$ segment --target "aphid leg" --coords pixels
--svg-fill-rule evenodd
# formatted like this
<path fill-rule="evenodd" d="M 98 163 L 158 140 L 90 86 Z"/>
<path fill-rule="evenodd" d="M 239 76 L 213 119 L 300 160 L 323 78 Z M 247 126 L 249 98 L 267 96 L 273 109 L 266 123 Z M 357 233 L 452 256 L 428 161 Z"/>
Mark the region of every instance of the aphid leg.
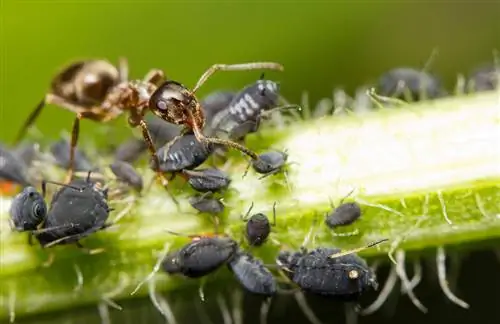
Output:
<path fill-rule="evenodd" d="M 156 281 L 153 277 L 148 284 L 150 300 L 158 311 L 165 317 L 166 321 L 170 324 L 176 324 L 177 322 L 174 315 L 172 310 L 169 304 L 163 297 L 159 296 L 156 292 Z"/>
<path fill-rule="evenodd" d="M 201 301 L 204 302 L 205 302 L 205 296 L 204 289 L 206 282 L 206 277 L 202 277 L 200 280 L 200 284 L 198 289 L 198 293 Z"/>
<path fill-rule="evenodd" d="M 422 277 L 422 266 L 420 260 L 415 260 L 413 263 L 413 276 L 411 280 L 410 279 L 410 284 L 409 286 L 412 290 L 416 288 L 421 281 Z M 407 293 L 406 287 L 403 284 L 401 287 L 401 294 L 403 294 L 403 295 Z"/>
<path fill-rule="evenodd" d="M 249 62 L 251 63 L 231 64 L 214 64 L 202 74 L 198 81 L 192 90 L 192 93 L 195 93 L 215 72 L 220 71 L 244 71 L 262 69 L 268 69 L 282 71 L 284 70 L 283 66 L 280 64 L 272 62 Z"/>
<path fill-rule="evenodd" d="M 51 251 L 50 250 L 48 258 L 42 265 L 42 267 L 46 268 L 50 267 L 53 263 L 55 258 L 55 254 Z"/>
<path fill-rule="evenodd" d="M 241 215 L 240 217 L 242 221 L 246 222 L 248 219 L 248 215 L 249 217 L 250 213 L 254 206 L 254 202 L 252 202 L 250 206 L 245 214 L 246 215 Z"/>
<path fill-rule="evenodd" d="M 93 255 L 101 253 L 105 251 L 105 249 L 103 248 L 92 249 L 84 247 L 78 240 L 75 244 L 77 247 L 85 253 L 91 255 Z"/>
<path fill-rule="evenodd" d="M 402 250 L 398 250 L 396 253 L 396 259 L 397 263 L 395 267 L 399 277 L 407 292 L 408 296 L 412 302 L 418 309 L 424 313 L 427 313 L 427 309 L 419 300 L 413 292 L 405 270 L 405 252 Z"/>
<path fill-rule="evenodd" d="M 75 152 L 77 145 L 79 137 L 80 127 L 80 120 L 82 119 L 82 115 L 81 114 L 77 114 L 73 124 L 71 138 L 70 151 L 69 164 L 67 172 L 64 183 L 68 184 L 69 183 L 70 183 L 73 177 L 74 167 Z"/>
<path fill-rule="evenodd" d="M 128 82 L 129 70 L 128 60 L 124 57 L 120 57 L 118 61 L 118 66 L 119 78 L 120 82 Z"/>
<path fill-rule="evenodd" d="M 248 163 L 244 172 L 242 176 L 242 179 L 245 178 L 248 173 L 249 170 L 251 165 L 251 161 L 248 161 Z"/>
<path fill-rule="evenodd" d="M 151 280 L 158 271 L 160 270 L 162 261 L 166 256 L 168 252 L 170 247 L 170 243 L 166 243 L 164 246 L 162 251 L 153 269 L 148 276 L 143 279 L 136 287 L 131 293 L 130 295 L 134 295 L 142 286 L 145 283 Z"/>
<path fill-rule="evenodd" d="M 276 226 L 276 206 L 277 202 L 274 202 L 273 205 L 273 223 L 271 223 L 271 226 Z"/>
<path fill-rule="evenodd" d="M 367 90 L 367 94 L 371 100 L 377 108 L 382 109 L 386 109 L 385 105 L 383 104 L 390 105 L 394 105 L 398 106 L 407 105 L 407 102 L 404 101 L 399 99 L 395 98 L 388 97 L 377 94 L 375 88 L 371 88 Z"/>
<path fill-rule="evenodd" d="M 151 69 L 145 76 L 143 80 L 148 83 L 151 83 L 158 86 L 165 81 L 165 75 L 163 71 L 159 69 Z"/>
<path fill-rule="evenodd" d="M 11 287 L 9 294 L 8 308 L 9 318 L 9 322 L 14 324 L 16 315 L 15 311 L 16 295 L 15 289 Z"/>
<path fill-rule="evenodd" d="M 101 320 L 101 324 L 111 324 L 108 305 L 105 302 L 101 301 L 98 304 L 98 310 L 99 316 Z"/>
<path fill-rule="evenodd" d="M 313 324 L 322 324 L 322 323 L 316 316 L 308 304 L 304 295 L 301 291 L 297 291 L 294 295 L 294 297 L 296 300 L 298 305 L 308 320 Z"/>
<path fill-rule="evenodd" d="M 218 293 L 216 299 L 216 300 L 221 311 L 222 316 L 224 324 L 232 324 L 233 321 L 226 302 L 223 297 L 222 294 Z"/>
<path fill-rule="evenodd" d="M 260 309 L 260 324 L 267 324 L 267 319 L 268 315 L 271 305 L 272 299 L 270 298 L 268 298 L 262 302 Z"/>
<path fill-rule="evenodd" d="M 74 269 L 77 277 L 77 284 L 73 290 L 75 292 L 79 292 L 83 288 L 83 284 L 84 280 L 82 272 L 80 268 L 77 264 L 73 264 Z"/>
<path fill-rule="evenodd" d="M 454 303 L 462 308 L 467 309 L 470 307 L 469 304 L 459 298 L 453 294 L 448 285 L 446 278 L 446 256 L 444 248 L 441 246 L 437 248 L 436 259 L 438 274 L 438 278 L 439 284 L 445 295 Z"/>
<path fill-rule="evenodd" d="M 398 277 L 396 269 L 396 265 L 393 264 L 384 285 L 375 301 L 371 304 L 358 312 L 362 315 L 369 315 L 377 311 L 385 302 L 394 288 L 397 282 Z"/>

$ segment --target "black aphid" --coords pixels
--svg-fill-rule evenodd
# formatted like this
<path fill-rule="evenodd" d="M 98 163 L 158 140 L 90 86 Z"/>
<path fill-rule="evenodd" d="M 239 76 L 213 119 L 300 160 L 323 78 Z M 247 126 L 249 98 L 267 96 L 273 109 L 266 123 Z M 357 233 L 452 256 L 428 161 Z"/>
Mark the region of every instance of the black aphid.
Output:
<path fill-rule="evenodd" d="M 219 199 L 214 197 L 208 193 L 201 195 L 197 195 L 189 198 L 189 202 L 191 206 L 200 212 L 205 213 L 214 214 L 218 214 L 224 212 L 224 205 Z"/>
<path fill-rule="evenodd" d="M 305 292 L 329 297 L 344 301 L 356 301 L 364 292 L 377 289 L 378 285 L 375 274 L 368 266 L 364 260 L 355 254 L 348 254 L 332 258 L 331 256 L 340 252 L 340 249 L 332 248 L 318 248 L 311 251 L 292 252 L 288 251 L 281 251 L 278 256 L 276 262 L 286 275 Z"/>
<path fill-rule="evenodd" d="M 202 99 L 200 103 L 204 111 L 205 119 L 205 126 L 207 133 L 210 132 L 211 127 L 213 124 L 213 117 L 218 113 L 223 110 L 227 108 L 232 101 L 236 94 L 235 92 L 224 90 L 220 90 L 211 93 Z"/>
<path fill-rule="evenodd" d="M 254 258 L 251 254 L 239 250 L 228 263 L 228 268 L 232 271 L 238 282 L 242 285 L 244 289 L 251 293 L 266 296 L 272 296 L 276 294 L 278 288 L 276 280 L 272 273 L 266 268 L 261 260 Z"/>
<path fill-rule="evenodd" d="M 273 223 L 271 224 L 268 218 L 265 214 L 261 213 L 256 213 L 249 217 L 250 213 L 253 208 L 253 203 L 252 203 L 246 214 L 242 218 L 246 223 L 245 234 L 249 245 L 254 246 L 261 246 L 267 239 L 271 231 L 271 226 L 276 226 L 276 203 L 273 204 Z"/>
<path fill-rule="evenodd" d="M 28 168 L 24 162 L 17 156 L 6 147 L 0 144 L 0 182 L 12 182 L 20 185 L 24 187 L 29 186 L 30 182 L 28 178 Z"/>
<path fill-rule="evenodd" d="M 80 247 L 79 240 L 95 232 L 111 225 L 106 223 L 108 218 L 110 209 L 107 203 L 107 191 L 100 188 L 99 184 L 90 181 L 90 173 L 88 179 L 75 179 L 55 193 L 52 199 L 49 211 L 41 231 L 35 235 L 42 247 L 47 247 L 60 244 L 76 243 Z M 45 182 L 41 185 L 45 186 Z"/>
<path fill-rule="evenodd" d="M 122 143 L 116 148 L 114 158 L 115 160 L 127 162 L 132 163 L 139 159 L 142 154 L 147 151 L 147 145 L 143 139 L 136 138 L 132 138 Z"/>
<path fill-rule="evenodd" d="M 47 207 L 43 195 L 38 192 L 34 187 L 29 186 L 24 188 L 21 192 L 14 197 L 10 209 L 10 213 L 13 229 L 17 231 L 31 231 L 36 230 L 39 225 L 45 220 L 47 213 Z"/>
<path fill-rule="evenodd" d="M 161 147 L 163 146 L 172 140 L 177 136 L 180 135 L 181 127 L 172 123 L 168 123 L 163 120 L 155 115 L 150 115 L 146 117 L 146 123 L 155 146 L 156 147 Z"/>
<path fill-rule="evenodd" d="M 279 98 L 279 84 L 270 80 L 264 80 L 262 76 L 258 81 L 243 88 L 232 100 L 226 108 L 214 115 L 211 128 L 229 134 L 229 138 L 236 140 L 241 140 L 248 134 L 257 131 L 259 126 L 262 112 L 269 110 L 277 106 Z"/>
<path fill-rule="evenodd" d="M 361 214 L 361 209 L 358 203 L 354 202 L 341 203 L 341 204 L 326 215 L 325 222 L 328 227 L 333 229 L 339 226 L 345 226 L 349 225 L 353 223 L 360 218 Z"/>
<path fill-rule="evenodd" d="M 470 91 L 486 91 L 493 90 L 497 88 L 499 84 L 500 72 L 500 67 L 496 66 L 493 64 L 488 64 L 479 67 L 473 71 L 469 77 L 468 83 L 468 87 Z"/>
<path fill-rule="evenodd" d="M 228 188 L 231 182 L 231 180 L 228 174 L 216 168 L 206 168 L 208 169 L 187 170 L 183 170 L 183 172 L 188 178 L 188 182 L 191 187 L 195 190 L 199 192 L 218 192 L 224 190 Z"/>
<path fill-rule="evenodd" d="M 186 245 L 179 250 L 168 254 L 162 262 L 162 266 L 163 270 L 170 274 L 181 274 L 190 278 L 196 278 L 204 276 L 216 270 L 227 262 L 234 255 L 238 248 L 237 242 L 228 237 L 199 237 Z"/>
<path fill-rule="evenodd" d="M 65 139 L 61 139 L 51 145 L 50 150 L 52 154 L 55 159 L 55 163 L 62 168 L 69 169 L 70 165 L 70 152 L 71 146 L 70 142 Z M 80 172 L 93 171 L 96 169 L 94 167 L 84 152 L 77 148 L 75 148 L 74 155 L 74 171 Z"/>
<path fill-rule="evenodd" d="M 157 155 L 160 161 L 160 172 L 178 172 L 187 169 L 193 169 L 205 162 L 213 151 L 213 145 L 199 142 L 193 133 L 188 133 L 178 138 L 162 147 L 158 150 Z M 150 167 L 154 169 L 154 164 L 151 159 Z"/>
<path fill-rule="evenodd" d="M 265 176 L 268 176 L 280 172 L 286 164 L 289 155 L 285 152 L 272 150 L 261 154 L 257 157 L 260 157 L 251 161 L 251 165 L 256 172 Z"/>
<path fill-rule="evenodd" d="M 420 100 L 437 98 L 443 96 L 445 93 L 442 87 L 441 82 L 437 77 L 425 72 L 416 70 L 417 69 L 403 67 L 390 70 L 381 76 L 378 81 L 377 93 L 383 96 L 396 98 L 407 101 L 420 101 Z"/>
<path fill-rule="evenodd" d="M 133 188 L 138 192 L 142 191 L 143 187 L 143 178 L 136 170 L 132 165 L 126 162 L 117 160 L 110 164 L 110 168 L 114 175 L 116 176 L 118 180 L 125 183 Z"/>
<path fill-rule="evenodd" d="M 30 167 L 35 159 L 37 158 L 39 151 L 39 145 L 38 143 L 30 142 L 26 142 L 20 144 L 16 146 L 13 152 L 18 158 L 22 160 L 27 167 Z"/>

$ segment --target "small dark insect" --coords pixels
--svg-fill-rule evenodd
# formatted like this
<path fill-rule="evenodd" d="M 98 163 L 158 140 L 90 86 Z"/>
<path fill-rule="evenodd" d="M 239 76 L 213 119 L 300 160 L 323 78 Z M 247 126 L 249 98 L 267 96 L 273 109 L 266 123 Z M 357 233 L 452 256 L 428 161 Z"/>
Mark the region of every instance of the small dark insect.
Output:
<path fill-rule="evenodd" d="M 169 253 L 162 262 L 162 267 L 167 273 L 172 274 L 178 273 L 190 278 L 198 278 L 207 275 L 216 270 L 230 260 L 236 252 L 238 248 L 237 242 L 230 238 L 224 237 L 198 237 L 177 251 Z"/>
<path fill-rule="evenodd" d="M 119 145 L 115 152 L 114 159 L 120 161 L 128 162 L 129 163 L 133 163 L 138 160 L 141 154 L 147 151 L 147 144 L 141 139 L 136 138 L 132 138 Z"/>
<path fill-rule="evenodd" d="M 261 260 L 254 258 L 251 254 L 238 250 L 230 260 L 227 265 L 243 288 L 251 293 L 266 296 L 272 296 L 276 294 L 278 287 L 276 280 L 272 273 L 265 267 Z"/>
<path fill-rule="evenodd" d="M 17 156 L 6 147 L 0 144 L 0 182 L 2 185 L 15 184 L 20 185 L 23 187 L 29 186 L 30 182 L 28 178 L 28 168 L 24 162 Z"/>
<path fill-rule="evenodd" d="M 271 226 L 276 226 L 276 203 L 273 204 L 273 223 L 271 224 L 268 218 L 265 214 L 261 213 L 253 214 L 249 219 L 248 217 L 254 205 L 253 203 L 252 203 L 246 214 L 242 216 L 242 220 L 246 222 L 245 234 L 249 244 L 252 246 L 261 246 L 267 239 L 271 231 Z"/>
<path fill-rule="evenodd" d="M 343 198 L 336 209 L 332 202 L 332 211 L 326 214 L 325 223 L 329 228 L 333 229 L 340 226 L 345 226 L 349 225 L 353 223 L 360 218 L 361 214 L 361 209 L 358 203 L 352 202 L 343 203 Z"/>
<path fill-rule="evenodd" d="M 159 166 L 161 172 L 168 173 L 172 173 L 179 172 L 186 169 L 193 169 L 205 162 L 213 151 L 213 145 L 210 143 L 203 143 L 197 140 L 196 136 L 192 133 L 187 133 L 175 139 L 158 150 L 157 155 L 160 162 Z M 150 167 L 155 171 L 154 167 L 155 165 L 154 161 L 150 159 Z"/>
<path fill-rule="evenodd" d="M 445 94 L 440 81 L 438 78 L 430 74 L 410 68 L 403 67 L 390 70 L 381 76 L 378 82 L 378 94 L 383 96 L 396 98 L 407 101 L 413 102 L 428 99 L 432 99 L 440 97 Z"/>
<path fill-rule="evenodd" d="M 31 231 L 36 230 L 39 225 L 45 220 L 47 213 L 47 207 L 43 195 L 38 192 L 34 187 L 29 186 L 23 189 L 23 191 L 16 195 L 13 200 L 10 209 L 11 223 L 14 230 L 19 231 Z"/>
<path fill-rule="evenodd" d="M 42 228 L 39 233 L 35 232 L 35 236 L 38 240 L 41 246 L 46 248 L 54 245 L 75 243 L 78 247 L 83 248 L 79 242 L 82 238 L 112 225 L 107 222 L 110 210 L 107 203 L 107 190 L 102 190 L 98 183 L 90 182 L 90 171 L 87 179 L 76 179 L 66 185 L 58 183 L 45 181 L 41 183 L 44 191 L 47 182 L 64 186 L 54 194 L 47 216 Z"/>
<path fill-rule="evenodd" d="M 69 169 L 70 159 L 70 155 L 71 147 L 69 142 L 65 139 L 61 139 L 51 145 L 50 150 L 52 154 L 55 159 L 55 163 L 62 168 Z M 74 152 L 74 171 L 81 172 L 94 171 L 94 168 L 85 153 L 75 147 Z"/>
<path fill-rule="evenodd" d="M 224 206 L 220 200 L 210 195 L 210 191 L 206 193 L 201 195 L 194 196 L 189 199 L 189 202 L 193 208 L 203 213 L 216 214 L 222 213 L 224 210 Z"/>
<path fill-rule="evenodd" d="M 225 109 L 226 109 L 236 95 L 236 92 L 220 90 L 211 93 L 205 97 L 201 100 L 200 104 L 204 112 L 206 121 L 205 124 L 205 134 L 213 133 L 211 129 L 213 125 L 213 119 L 216 114 Z"/>
<path fill-rule="evenodd" d="M 354 253 L 361 250 L 375 245 L 387 240 L 382 240 L 369 244 L 368 246 L 350 251 L 343 252 L 339 249 L 335 248 L 319 248 L 309 251 L 302 248 L 300 252 L 280 251 L 276 261 L 278 266 L 283 270 L 287 276 L 305 292 L 329 297 L 343 301 L 356 301 L 364 292 L 378 289 L 378 285 L 375 274 L 368 266 L 365 261 Z"/>
<path fill-rule="evenodd" d="M 208 169 L 187 170 L 183 170 L 183 172 L 188 178 L 188 182 L 193 189 L 200 192 L 218 192 L 224 190 L 228 188 L 231 182 L 229 175 L 222 171 L 216 168 L 206 168 Z"/>
<path fill-rule="evenodd" d="M 260 154 L 257 159 L 251 160 L 251 164 L 254 170 L 258 173 L 263 175 L 261 179 L 268 176 L 275 174 L 281 171 L 286 164 L 288 158 L 288 154 L 284 151 L 275 151 L 273 150 Z M 247 168 L 243 176 L 245 176 L 249 168 Z"/>
<path fill-rule="evenodd" d="M 469 91 L 477 92 L 478 91 L 486 91 L 493 90 L 497 88 L 499 83 L 500 67 L 496 66 L 493 64 L 488 64 L 480 67 L 474 70 L 469 77 L 468 84 Z"/>
<path fill-rule="evenodd" d="M 22 143 L 17 146 L 16 147 L 13 151 L 13 154 L 17 156 L 18 158 L 22 160 L 27 167 L 30 167 L 35 159 L 37 159 L 37 157 L 39 153 L 39 143 L 27 142 L 26 143 Z"/>
<path fill-rule="evenodd" d="M 110 168 L 113 173 L 119 181 L 123 182 L 135 189 L 136 191 L 141 192 L 143 188 L 143 180 L 142 176 L 138 173 L 132 165 L 126 162 L 117 160 L 110 164 Z"/>
<path fill-rule="evenodd" d="M 154 143 L 155 147 L 161 147 L 165 145 L 181 134 L 181 126 L 177 125 L 166 122 L 155 115 L 149 115 L 145 120 L 149 130 L 152 139 Z"/>

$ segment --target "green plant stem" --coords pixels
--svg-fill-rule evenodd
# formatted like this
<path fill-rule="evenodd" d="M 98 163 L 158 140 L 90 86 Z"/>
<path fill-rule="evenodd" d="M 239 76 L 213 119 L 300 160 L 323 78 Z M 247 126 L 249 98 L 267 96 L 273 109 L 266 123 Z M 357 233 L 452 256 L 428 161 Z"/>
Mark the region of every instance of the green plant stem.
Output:
<path fill-rule="evenodd" d="M 397 248 L 416 251 L 444 245 L 465 243 L 500 237 L 500 107 L 500 95 L 494 92 L 410 105 L 405 109 L 383 110 L 363 116 L 332 117 L 295 123 L 285 129 L 269 129 L 249 139 L 248 145 L 260 152 L 271 147 L 288 150 L 290 161 L 286 182 L 283 174 L 261 180 L 251 172 L 242 180 L 241 176 L 247 164 L 236 158 L 231 168 L 233 190 L 225 198 L 227 213 L 221 218 L 225 232 L 242 241 L 243 225 L 239 218 L 253 201 L 255 212 L 271 212 L 273 203 L 277 201 L 277 224 L 273 231 L 271 240 L 263 247 L 251 251 L 269 262 L 273 261 L 279 245 L 297 249 L 311 228 L 314 234 L 307 247 L 321 245 L 353 248 L 385 237 L 392 242 L 361 252 L 367 256 L 382 255 Z M 56 254 L 55 262 L 48 268 L 41 267 L 50 252 L 28 244 L 25 234 L 11 232 L 8 225 L 9 199 L 3 199 L 1 204 L 0 269 L 1 291 L 0 316 L 2 320 L 9 317 L 9 309 L 21 316 L 99 302 L 104 298 L 128 298 L 136 285 L 150 273 L 164 244 L 169 243 L 173 247 L 186 243 L 186 238 L 169 235 L 164 229 L 188 234 L 212 231 L 211 218 L 192 214 L 186 198 L 191 192 L 185 186 L 180 196 L 182 212 L 177 211 L 161 187 L 153 187 L 116 226 L 85 239 L 85 246 L 106 248 L 104 254 L 88 255 L 71 246 L 60 246 L 49 249 Z M 330 207 L 329 198 L 336 202 L 353 190 L 351 197 L 363 205 L 363 216 L 359 221 L 335 234 L 322 224 L 322 217 Z M 158 274 L 160 288 L 172 291 L 198 282 Z M 146 289 L 140 289 L 135 296 L 146 295 Z M 339 234 L 355 231 L 357 235 L 339 236 Z M 81 273 L 84 282 L 79 285 L 77 273 Z"/>

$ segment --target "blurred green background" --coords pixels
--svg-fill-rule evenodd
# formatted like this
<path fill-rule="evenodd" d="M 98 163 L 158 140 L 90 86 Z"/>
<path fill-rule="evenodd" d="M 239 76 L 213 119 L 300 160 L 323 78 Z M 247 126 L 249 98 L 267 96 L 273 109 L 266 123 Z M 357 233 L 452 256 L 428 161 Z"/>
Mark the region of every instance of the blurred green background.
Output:
<path fill-rule="evenodd" d="M 434 48 L 439 48 L 439 54 L 431 67 L 451 87 L 458 72 L 468 73 L 476 64 L 493 60 L 493 49 L 500 49 L 500 1 L 366 1 L 204 1 L 62 0 L 2 0 L 1 76 L 0 83 L 2 105 L 1 112 L 0 141 L 11 141 L 24 119 L 48 89 L 49 81 L 59 68 L 77 58 L 106 58 L 115 62 L 121 54 L 129 59 L 132 78 L 140 78 L 152 67 L 164 69 L 169 77 L 192 87 L 199 77 L 212 63 L 232 63 L 261 60 L 280 61 L 285 67 L 285 73 L 269 73 L 270 77 L 281 81 L 283 94 L 292 101 L 298 101 L 303 90 L 309 90 L 312 100 L 331 95 L 333 86 L 342 86 L 351 91 L 357 86 L 373 80 L 386 70 L 399 65 L 423 67 Z M 217 88 L 238 88 L 253 81 L 260 75 L 260 71 L 252 72 L 231 72 L 218 74 L 200 90 L 200 97 Z M 58 136 L 62 128 L 70 130 L 72 113 L 63 112 L 52 106 L 43 113 L 37 125 L 43 133 Z M 89 133 L 96 124 L 86 121 L 82 126 L 83 133 Z M 129 131 L 123 121 L 119 123 L 122 134 Z"/>
<path fill-rule="evenodd" d="M 169 77 L 192 87 L 199 77 L 212 63 L 235 63 L 260 60 L 281 62 L 285 67 L 284 73 L 268 73 L 269 77 L 281 81 L 283 94 L 291 101 L 298 101 L 303 90 L 308 90 L 312 101 L 331 94 L 334 87 L 341 86 L 352 92 L 355 87 L 374 80 L 389 68 L 405 65 L 422 68 L 435 47 L 440 52 L 430 70 L 440 75 L 448 88 L 452 88 L 458 72 L 467 73 L 479 64 L 493 60 L 493 49 L 500 49 L 500 1 L 388 1 L 199 1 L 63 0 L 5 1 L 1 2 L 0 119 L 0 141 L 11 141 L 25 118 L 47 90 L 51 77 L 64 65 L 78 58 L 105 58 L 115 62 L 120 55 L 129 59 L 131 78 L 140 78 L 152 67 L 164 69 Z M 69 130 L 73 116 L 50 105 L 35 124 L 45 135 L 58 136 L 63 129 Z M 218 88 L 239 88 L 255 80 L 261 73 L 257 72 L 223 73 L 216 75 L 199 92 L 200 97 Z M 119 315 L 118 322 L 125 316 L 130 323 L 161 323 L 160 318 L 147 301 L 143 306 L 126 305 L 126 315 Z M 82 316 L 90 310 L 45 318 L 44 323 L 77 323 L 79 318 L 88 323 L 100 323 L 97 311 L 93 308 L 91 317 Z M 419 319 L 431 322 L 445 320 L 454 306 Z M 83 135 L 91 135 L 97 124 L 87 121 L 82 126 Z M 123 119 L 117 123 L 122 136 L 130 133 Z M 424 293 L 424 298 L 441 293 L 434 283 L 434 289 Z M 482 319 L 483 324 L 498 316 L 497 312 Z M 407 305 L 395 323 L 404 319 L 406 310 L 413 307 Z M 456 317 L 455 323 L 469 321 L 471 317 Z M 372 323 L 385 323 L 387 319 L 377 318 Z M 295 304 L 289 304 L 288 309 L 295 308 Z M 475 311 L 474 316 L 485 313 Z"/>

